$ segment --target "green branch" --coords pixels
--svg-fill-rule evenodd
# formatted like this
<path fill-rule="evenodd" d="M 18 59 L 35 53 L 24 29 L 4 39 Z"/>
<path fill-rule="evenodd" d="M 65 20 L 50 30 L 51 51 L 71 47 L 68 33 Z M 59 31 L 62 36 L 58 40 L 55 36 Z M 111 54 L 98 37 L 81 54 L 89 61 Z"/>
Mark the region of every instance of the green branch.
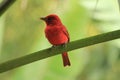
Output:
<path fill-rule="evenodd" d="M 61 53 L 65 51 L 69 51 L 74 50 L 76 49 L 85 47 L 96 44 L 108 41 L 120 38 L 120 30 L 115 30 L 117 31 L 113 31 L 111 32 L 105 33 L 91 37 L 90 37 L 83 39 L 71 42 L 67 44 L 66 43 L 66 47 L 60 46 L 59 46 L 52 48 L 45 49 L 40 51 L 36 52 L 33 53 L 19 58 L 5 62 L 0 64 L 0 73 L 16 68 L 22 66 L 26 64 L 32 63 L 32 62 L 47 58 Z"/>
<path fill-rule="evenodd" d="M 16 0 L 3 0 L 0 4 L 0 17 L 9 7 L 9 6 L 13 4 Z"/>

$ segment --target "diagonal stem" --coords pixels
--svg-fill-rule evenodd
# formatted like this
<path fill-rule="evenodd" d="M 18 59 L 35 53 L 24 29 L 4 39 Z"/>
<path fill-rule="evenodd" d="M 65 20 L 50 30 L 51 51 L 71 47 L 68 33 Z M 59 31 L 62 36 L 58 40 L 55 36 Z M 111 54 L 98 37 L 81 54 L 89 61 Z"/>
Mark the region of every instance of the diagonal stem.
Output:
<path fill-rule="evenodd" d="M 0 16 L 13 4 L 16 0 L 3 0 L 0 4 Z"/>
<path fill-rule="evenodd" d="M 66 47 L 60 46 L 59 46 L 52 48 L 45 49 L 37 52 L 31 53 L 33 54 L 26 55 L 22 57 L 11 60 L 8 61 L 0 64 L 0 73 L 16 68 L 22 66 L 33 62 L 36 61 L 50 57 L 54 56 L 55 55 L 59 54 L 65 51 L 69 51 L 85 47 L 96 44 L 101 43 L 112 40 L 120 38 L 120 30 L 115 30 L 117 31 L 113 31 L 111 32 L 105 33 L 98 35 L 90 37 L 83 39 L 78 40 L 70 42 L 71 43 L 66 44 Z"/>

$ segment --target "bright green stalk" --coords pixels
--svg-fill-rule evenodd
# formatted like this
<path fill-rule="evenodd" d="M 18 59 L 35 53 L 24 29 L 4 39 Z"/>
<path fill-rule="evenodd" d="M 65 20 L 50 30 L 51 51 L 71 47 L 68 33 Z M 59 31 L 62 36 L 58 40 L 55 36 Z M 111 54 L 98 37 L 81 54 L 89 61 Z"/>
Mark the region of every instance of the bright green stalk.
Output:
<path fill-rule="evenodd" d="M 90 37 L 83 39 L 78 40 L 70 42 L 71 43 L 66 44 L 66 47 L 62 46 L 59 46 L 51 48 L 46 49 L 36 52 L 33 53 L 28 55 L 22 56 L 24 57 L 17 58 L 13 60 L 8 61 L 0 64 L 0 73 L 16 68 L 22 66 L 26 64 L 32 63 L 32 62 L 36 61 L 50 57 L 54 56 L 55 55 L 59 54 L 65 51 L 69 51 L 85 47 L 96 44 L 101 43 L 112 40 L 120 38 L 120 30 L 115 30 L 117 31 L 113 31 L 111 32 L 105 33 L 91 37 Z"/>

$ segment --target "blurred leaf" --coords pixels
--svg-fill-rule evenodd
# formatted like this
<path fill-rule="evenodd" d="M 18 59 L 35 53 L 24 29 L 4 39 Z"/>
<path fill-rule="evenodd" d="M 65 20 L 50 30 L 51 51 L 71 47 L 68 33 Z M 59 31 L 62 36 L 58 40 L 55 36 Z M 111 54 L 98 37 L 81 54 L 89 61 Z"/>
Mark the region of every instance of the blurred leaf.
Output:
<path fill-rule="evenodd" d="M 118 2 L 114 0 L 99 0 L 95 11 L 94 12 L 96 1 L 98 0 L 52 0 L 47 2 L 44 0 L 17 0 L 15 4 L 7 11 L 7 13 L 4 18 L 1 18 L 0 23 L 4 24 L 2 28 L 5 27 L 2 30 L 0 25 L 0 43 L 2 39 L 2 44 L 3 44 L 1 52 L 3 53 L 1 56 L 1 61 L 0 62 L 19 57 L 39 50 L 44 49 L 51 46 L 47 40 L 44 35 L 44 28 L 45 24 L 41 21 L 38 19 L 42 16 L 45 16 L 52 13 L 55 13 L 59 15 L 62 21 L 67 28 L 70 34 L 70 38 L 72 42 L 73 41 L 87 36 L 95 35 L 102 32 L 106 32 L 114 30 L 120 29 L 119 24 L 120 26 L 120 19 L 119 15 Z M 120 44 L 119 40 L 117 40 L 104 44 L 94 46 L 79 50 L 71 51 L 69 57 L 70 55 L 71 62 L 73 64 L 69 67 L 64 68 L 62 65 L 61 55 L 60 55 L 37 62 L 24 66 L 18 69 L 13 70 L 0 75 L 0 80 L 33 80 L 52 80 L 56 79 L 61 80 L 119 80 L 120 64 L 118 63 L 120 63 L 118 58 L 120 54 L 119 49 L 120 51 L 120 47 L 119 44 Z M 94 16 L 90 15 L 94 14 Z M 22 53 L 24 54 L 19 54 Z"/>

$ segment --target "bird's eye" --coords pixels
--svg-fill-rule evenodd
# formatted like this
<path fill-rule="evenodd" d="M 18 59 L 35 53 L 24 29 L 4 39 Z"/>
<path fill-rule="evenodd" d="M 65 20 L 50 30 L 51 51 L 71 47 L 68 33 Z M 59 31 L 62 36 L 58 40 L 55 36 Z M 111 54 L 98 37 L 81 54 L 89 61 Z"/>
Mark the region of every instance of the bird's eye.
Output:
<path fill-rule="evenodd" d="M 53 18 L 48 18 L 49 21 L 53 20 L 51 19 Z"/>

